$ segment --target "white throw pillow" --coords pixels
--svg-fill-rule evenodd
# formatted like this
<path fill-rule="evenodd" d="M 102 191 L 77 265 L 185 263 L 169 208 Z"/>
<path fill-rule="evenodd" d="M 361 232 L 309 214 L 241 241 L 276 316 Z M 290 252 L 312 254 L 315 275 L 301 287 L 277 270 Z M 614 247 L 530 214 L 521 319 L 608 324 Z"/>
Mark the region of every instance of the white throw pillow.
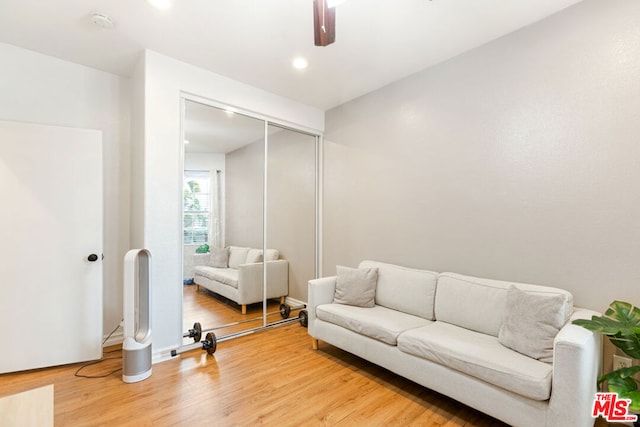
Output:
<path fill-rule="evenodd" d="M 211 267 L 222 268 L 228 268 L 229 256 L 229 247 L 225 248 L 211 248 L 210 251 L 209 264 Z"/>
<path fill-rule="evenodd" d="M 333 303 L 372 308 L 375 304 L 375 295 L 378 272 L 378 268 L 352 268 L 341 266 L 337 266 L 337 276 L 335 293 Z"/>
<path fill-rule="evenodd" d="M 500 343 L 520 353 L 547 363 L 553 362 L 553 350 L 554 338 L 572 314 L 566 310 L 573 304 L 567 304 L 571 296 L 566 294 L 538 294 L 528 293 L 519 289 L 515 286 L 511 286 L 507 292 L 507 305 L 505 314 L 498 338 Z"/>

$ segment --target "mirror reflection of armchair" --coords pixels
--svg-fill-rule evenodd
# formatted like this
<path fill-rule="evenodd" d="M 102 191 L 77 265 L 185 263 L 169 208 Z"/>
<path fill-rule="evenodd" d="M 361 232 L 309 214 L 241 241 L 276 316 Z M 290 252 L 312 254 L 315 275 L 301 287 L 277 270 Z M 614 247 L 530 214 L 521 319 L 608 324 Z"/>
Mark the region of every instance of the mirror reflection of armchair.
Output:
<path fill-rule="evenodd" d="M 240 305 L 243 314 L 246 314 L 246 305 L 263 301 L 263 267 L 267 266 L 267 299 L 279 298 L 282 304 L 289 291 L 288 281 L 289 266 L 287 260 L 279 259 L 279 251 L 268 248 L 264 257 L 260 249 L 230 246 L 229 251 L 229 257 L 226 267 L 217 260 L 213 263 L 211 253 L 194 254 L 194 283 L 199 287 L 201 286 Z M 262 261 L 266 258 L 266 263 Z"/>

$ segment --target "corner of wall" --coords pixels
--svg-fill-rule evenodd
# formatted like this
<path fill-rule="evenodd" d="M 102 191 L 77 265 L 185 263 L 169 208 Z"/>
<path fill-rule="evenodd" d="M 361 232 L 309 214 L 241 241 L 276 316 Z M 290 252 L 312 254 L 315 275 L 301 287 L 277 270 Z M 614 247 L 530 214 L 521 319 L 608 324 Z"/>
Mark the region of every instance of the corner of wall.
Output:
<path fill-rule="evenodd" d="M 144 248 L 144 177 L 145 165 L 144 161 L 145 141 L 145 104 L 146 82 L 145 76 L 146 62 L 146 50 L 140 56 L 133 70 L 130 83 L 131 87 L 131 135 L 130 148 L 131 152 L 130 175 L 131 184 L 130 201 L 131 218 L 130 223 L 130 243 L 132 247 Z"/>

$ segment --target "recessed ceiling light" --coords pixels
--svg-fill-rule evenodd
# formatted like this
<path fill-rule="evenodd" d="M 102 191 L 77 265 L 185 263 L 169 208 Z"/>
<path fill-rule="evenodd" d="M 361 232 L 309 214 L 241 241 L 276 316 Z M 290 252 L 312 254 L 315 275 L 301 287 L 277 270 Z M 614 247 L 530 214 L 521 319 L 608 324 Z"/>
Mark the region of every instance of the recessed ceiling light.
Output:
<path fill-rule="evenodd" d="M 185 145 L 190 143 L 189 142 L 188 140 L 184 140 L 184 143 Z"/>
<path fill-rule="evenodd" d="M 305 58 L 299 57 L 294 59 L 292 64 L 294 68 L 301 70 L 307 68 L 308 66 L 308 62 Z"/>
<path fill-rule="evenodd" d="M 171 6 L 171 0 L 147 0 L 148 3 L 152 6 L 158 9 L 165 10 L 170 8 Z"/>
<path fill-rule="evenodd" d="M 105 29 L 112 29 L 116 26 L 112 20 L 109 16 L 102 14 L 98 13 L 94 13 L 91 18 L 92 21 L 95 25 Z"/>

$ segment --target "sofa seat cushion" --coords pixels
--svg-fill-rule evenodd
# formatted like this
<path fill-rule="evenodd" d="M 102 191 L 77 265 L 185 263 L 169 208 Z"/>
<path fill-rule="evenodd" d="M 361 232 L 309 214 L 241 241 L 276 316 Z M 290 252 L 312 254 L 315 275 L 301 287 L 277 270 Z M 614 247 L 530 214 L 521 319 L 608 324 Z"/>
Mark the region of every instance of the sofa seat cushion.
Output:
<path fill-rule="evenodd" d="M 237 289 L 238 287 L 238 277 L 239 273 L 238 270 L 230 268 L 219 268 L 204 266 L 198 266 L 194 268 L 194 272 L 196 276 L 199 275 L 211 280 L 214 280 L 221 283 L 228 285 Z"/>
<path fill-rule="evenodd" d="M 378 340 L 393 346 L 397 345 L 397 338 L 403 332 L 410 329 L 424 326 L 432 322 L 423 318 L 393 310 L 380 306 L 376 306 L 369 308 L 337 304 L 325 304 L 317 307 L 316 312 L 317 318 L 326 322 L 332 323 L 368 337 Z"/>
<path fill-rule="evenodd" d="M 429 325 L 402 333 L 398 338 L 398 348 L 403 352 L 427 359 L 485 381 L 494 385 L 534 400 L 546 400 L 550 397 L 552 378 L 552 366 L 526 356 L 507 348 L 500 344 L 497 338 L 491 335 L 476 332 L 443 322 L 437 321 Z"/>

